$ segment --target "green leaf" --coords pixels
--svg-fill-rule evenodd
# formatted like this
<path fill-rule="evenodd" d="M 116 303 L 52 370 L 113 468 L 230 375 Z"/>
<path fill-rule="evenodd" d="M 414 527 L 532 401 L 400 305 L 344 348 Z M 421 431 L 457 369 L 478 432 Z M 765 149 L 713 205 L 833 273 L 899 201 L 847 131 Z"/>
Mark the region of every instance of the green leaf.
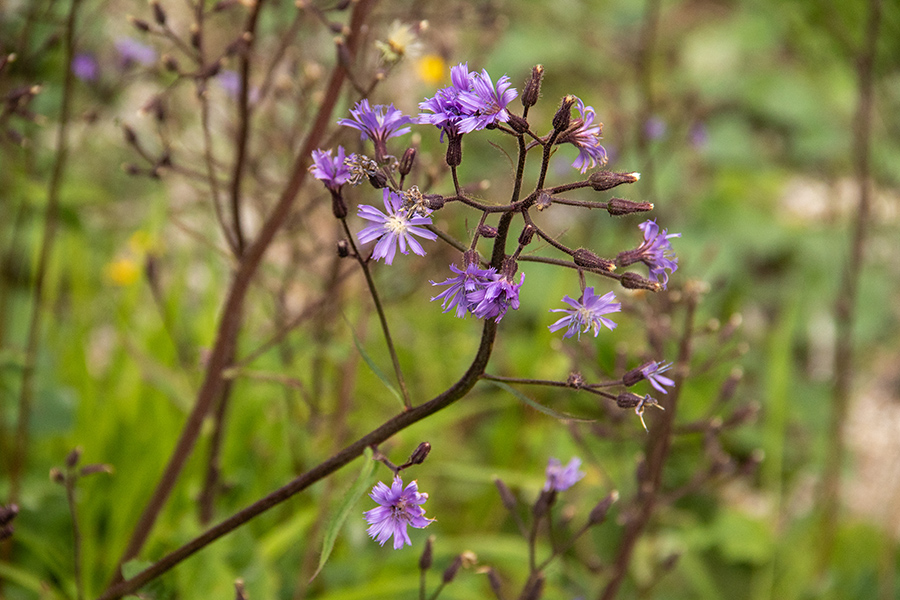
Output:
<path fill-rule="evenodd" d="M 328 524 L 324 536 L 323 547 L 318 566 L 310 581 L 315 579 L 326 563 L 331 553 L 338 534 L 341 527 L 359 498 L 368 488 L 375 463 L 371 448 L 365 448 L 364 464 L 356 480 L 348 493 L 344 494 L 337 511 Z"/>
<path fill-rule="evenodd" d="M 370 369 L 396 398 L 400 402 L 401 406 L 405 406 L 403 398 L 397 389 L 393 385 L 384 373 L 374 362 L 368 354 L 364 350 L 361 343 L 352 327 L 344 316 L 344 319 L 348 326 L 353 337 L 354 343 L 360 354 Z"/>
<path fill-rule="evenodd" d="M 563 422 L 594 422 L 594 420 L 581 418 L 555 411 L 540 404 L 523 394 L 519 391 L 505 383 L 496 381 L 488 380 L 491 383 L 510 393 L 527 405 L 540 412 Z"/>

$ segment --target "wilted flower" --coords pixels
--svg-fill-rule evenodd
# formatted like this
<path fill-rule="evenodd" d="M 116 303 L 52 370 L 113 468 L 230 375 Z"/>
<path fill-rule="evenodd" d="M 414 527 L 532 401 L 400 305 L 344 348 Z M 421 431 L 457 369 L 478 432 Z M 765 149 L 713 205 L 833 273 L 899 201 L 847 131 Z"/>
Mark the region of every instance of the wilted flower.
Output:
<path fill-rule="evenodd" d="M 386 264 L 391 265 L 399 243 L 401 253 L 408 254 L 407 245 L 418 255 L 424 256 L 425 252 L 421 245 L 412 235 L 431 240 L 437 239 L 437 234 L 418 226 L 432 224 L 431 218 L 426 216 L 410 216 L 408 212 L 402 209 L 403 196 L 386 187 L 383 192 L 383 200 L 386 213 L 370 205 L 359 205 L 357 214 L 362 218 L 376 222 L 358 233 L 359 242 L 367 243 L 378 239 L 372 257 L 376 259 L 384 258 Z"/>
<path fill-rule="evenodd" d="M 417 56 L 421 49 L 421 44 L 418 39 L 418 31 L 421 27 L 421 24 L 414 26 L 395 20 L 391 25 L 388 31 L 386 41 L 376 40 L 375 45 L 381 53 L 384 61 L 389 64 L 394 63 L 405 57 L 413 57 Z"/>
<path fill-rule="evenodd" d="M 469 298 L 475 292 L 482 289 L 492 281 L 496 272 L 495 268 L 481 269 L 474 262 L 467 265 L 465 271 L 459 269 L 452 263 L 449 268 L 458 275 L 437 283 L 432 281 L 432 285 L 448 285 L 448 288 L 436 296 L 431 298 L 432 301 L 442 299 L 443 312 L 447 312 L 456 307 L 456 317 L 461 318 L 465 317 L 467 312 L 471 311 L 475 305 Z"/>
<path fill-rule="evenodd" d="M 380 506 L 365 512 L 364 516 L 370 526 L 366 532 L 383 546 L 388 539 L 394 537 L 393 548 L 398 549 L 412 544 L 407 532 L 407 525 L 417 528 L 424 528 L 435 520 L 424 517 L 425 510 L 421 506 L 428 498 L 428 493 L 418 493 L 416 481 L 411 482 L 404 490 L 402 478 L 395 476 L 391 488 L 379 481 L 369 494 Z"/>
<path fill-rule="evenodd" d="M 477 318 L 492 319 L 499 323 L 510 307 L 516 311 L 519 307 L 519 290 L 524 281 L 524 273 L 522 273 L 518 285 L 514 281 L 514 274 L 506 274 L 502 272 L 491 275 L 492 280 L 482 288 L 476 290 L 467 296 L 471 311 Z"/>
<path fill-rule="evenodd" d="M 580 114 L 579 118 L 572 121 L 569 126 L 557 139 L 557 144 L 570 143 L 579 149 L 579 156 L 571 165 L 584 173 L 590 168 L 606 164 L 608 159 L 606 151 L 600 144 L 602 129 L 602 123 L 594 124 L 596 116 L 593 107 L 584 105 L 581 99 L 576 98 L 577 102 L 576 106 Z"/>
<path fill-rule="evenodd" d="M 670 378 L 660 374 L 672 368 L 672 363 L 660 363 L 653 361 L 641 367 L 640 370 L 646 380 L 650 382 L 651 386 L 665 395 L 667 391 L 664 386 L 674 386 L 675 382 Z"/>
<path fill-rule="evenodd" d="M 644 237 L 644 242 L 636 249 L 620 253 L 617 258 L 617 263 L 623 267 L 641 261 L 649 267 L 649 280 L 658 281 L 665 288 L 668 278 L 667 270 L 674 273 L 677 269 L 677 261 L 669 239 L 682 236 L 680 233 L 667 234 L 667 230 L 660 231 L 659 227 L 654 220 L 648 220 L 639 225 Z"/>
<path fill-rule="evenodd" d="M 560 492 L 569 488 L 584 477 L 585 473 L 579 470 L 581 464 L 581 460 L 574 456 L 564 468 L 557 458 L 550 458 L 548 464 L 546 471 L 546 481 L 544 487 L 544 491 L 555 491 Z"/>
<path fill-rule="evenodd" d="M 563 312 L 568 314 L 548 327 L 553 332 L 566 327 L 568 328 L 563 338 L 569 338 L 577 333 L 579 340 L 581 333 L 586 332 L 593 328 L 596 338 L 603 324 L 612 331 L 618 325 L 610 319 L 603 317 L 602 315 L 621 311 L 621 304 L 617 302 L 613 292 L 609 292 L 602 296 L 594 295 L 594 287 L 586 287 L 580 300 L 577 301 L 568 296 L 563 297 L 563 301 L 570 305 L 572 309 L 551 309 L 551 312 Z"/>

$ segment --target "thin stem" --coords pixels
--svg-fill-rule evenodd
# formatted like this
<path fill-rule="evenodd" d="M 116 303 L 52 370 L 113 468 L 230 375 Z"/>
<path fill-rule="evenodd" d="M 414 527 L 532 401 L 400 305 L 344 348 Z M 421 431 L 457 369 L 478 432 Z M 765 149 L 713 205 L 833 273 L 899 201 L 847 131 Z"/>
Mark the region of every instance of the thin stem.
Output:
<path fill-rule="evenodd" d="M 81 534 L 78 522 L 78 517 L 75 496 L 75 488 L 78 476 L 71 467 L 65 477 L 66 498 L 71 517 L 73 541 L 73 567 L 76 590 L 76 596 L 77 600 L 83 600 L 84 596 L 84 590 L 82 572 Z"/>
<path fill-rule="evenodd" d="M 14 504 L 19 500 L 22 476 L 28 456 L 30 415 L 33 407 L 34 381 L 42 320 L 45 282 L 55 240 L 62 183 L 69 152 L 68 130 L 70 122 L 74 80 L 73 71 L 69 68 L 75 51 L 75 34 L 76 16 L 82 0 L 72 0 L 66 23 L 64 62 L 64 79 L 56 142 L 55 159 L 47 193 L 47 204 L 45 209 L 43 234 L 32 292 L 31 305 L 32 312 L 30 317 L 18 406 L 18 419 L 9 475 L 9 503 Z"/>
<path fill-rule="evenodd" d="M 398 357 L 379 295 L 370 271 L 367 260 L 362 258 L 354 241 L 353 236 L 345 219 L 341 219 L 341 223 L 344 229 L 345 233 L 364 275 L 377 312 L 396 376 L 401 389 L 405 408 L 408 409 L 412 406 L 405 380 L 400 366 Z"/>
<path fill-rule="evenodd" d="M 854 148 L 853 153 L 859 196 L 859 200 L 850 252 L 842 273 L 840 291 L 835 308 L 837 332 L 837 342 L 834 360 L 835 374 L 832 396 L 826 460 L 823 478 L 822 543 L 821 547 L 820 568 L 824 569 L 832 559 L 841 491 L 840 477 L 846 452 L 844 430 L 854 372 L 855 351 L 854 346 L 855 315 L 858 302 L 860 276 L 863 272 L 872 198 L 870 157 L 874 86 L 873 76 L 882 6 L 881 0 L 870 0 L 864 43 L 857 60 L 858 100 L 854 126 Z"/>

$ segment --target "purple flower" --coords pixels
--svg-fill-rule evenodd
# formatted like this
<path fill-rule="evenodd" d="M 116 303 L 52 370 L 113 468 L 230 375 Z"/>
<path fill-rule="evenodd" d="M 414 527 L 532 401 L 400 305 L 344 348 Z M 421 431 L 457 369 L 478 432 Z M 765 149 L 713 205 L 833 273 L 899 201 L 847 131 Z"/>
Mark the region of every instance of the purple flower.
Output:
<path fill-rule="evenodd" d="M 554 491 L 561 492 L 571 487 L 578 481 L 584 477 L 585 473 L 579 470 L 581 464 L 581 460 L 574 456 L 564 468 L 558 459 L 554 458 L 550 458 L 546 471 L 546 481 L 544 487 L 544 491 Z"/>
<path fill-rule="evenodd" d="M 509 114 L 505 107 L 519 94 L 511 86 L 508 76 L 502 76 L 495 86 L 488 72 L 484 68 L 480 74 L 476 74 L 472 79 L 471 89 L 460 94 L 458 99 L 465 116 L 458 123 L 458 133 L 466 133 L 476 130 L 481 130 L 491 124 L 509 121 Z"/>
<path fill-rule="evenodd" d="M 413 123 L 413 119 L 405 115 L 392 104 L 388 105 L 377 105 L 370 107 L 368 100 L 364 99 L 358 102 L 350 112 L 352 118 L 338 120 L 338 124 L 354 128 L 361 132 L 361 139 L 369 139 L 374 143 L 376 151 L 376 159 L 382 161 L 386 153 L 386 139 L 410 133 L 411 128 L 407 126 Z"/>
<path fill-rule="evenodd" d="M 577 333 L 579 339 L 582 332 L 588 332 L 592 327 L 596 338 L 603 325 L 612 331 L 618 325 L 610 319 L 604 317 L 601 315 L 621 311 L 621 304 L 617 302 L 613 292 L 609 292 L 602 296 L 594 295 L 594 287 L 586 287 L 580 300 L 577 301 L 568 296 L 563 297 L 563 301 L 571 306 L 571 309 L 551 309 L 551 312 L 563 312 L 568 314 L 548 327 L 552 332 L 567 327 L 564 338 L 569 338 Z"/>
<path fill-rule="evenodd" d="M 641 367 L 640 371 L 646 379 L 650 382 L 651 386 L 660 392 L 666 395 L 667 391 L 664 386 L 674 386 L 675 382 L 668 377 L 660 374 L 672 368 L 672 363 L 659 363 L 653 361 Z"/>
<path fill-rule="evenodd" d="M 655 220 L 648 220 L 639 225 L 644 237 L 644 242 L 636 249 L 620 253 L 617 258 L 617 262 L 623 267 L 641 261 L 649 267 L 649 278 L 662 284 L 664 290 L 669 276 L 666 269 L 671 273 L 677 271 L 677 259 L 669 241 L 670 238 L 680 237 L 681 233 L 667 234 L 667 230 L 660 230 Z"/>
<path fill-rule="evenodd" d="M 86 53 L 78 53 L 72 58 L 71 65 L 72 73 L 79 79 L 83 81 L 95 81 L 99 76 L 99 65 L 96 59 L 92 54 Z"/>
<path fill-rule="evenodd" d="M 424 528 L 435 520 L 424 517 L 425 510 L 421 506 L 428 498 L 428 493 L 418 493 L 416 481 L 411 482 L 404 490 L 402 478 L 395 476 L 391 488 L 379 481 L 369 494 L 380 506 L 364 513 L 365 520 L 371 525 L 366 532 L 383 546 L 388 539 L 394 537 L 393 547 L 400 550 L 405 544 L 412 545 L 407 532 L 407 525 L 417 528 Z"/>
<path fill-rule="evenodd" d="M 491 281 L 481 288 L 467 295 L 467 300 L 470 305 L 470 310 L 477 318 L 492 319 L 499 323 L 510 307 L 516 311 L 519 307 L 519 290 L 524 281 L 524 273 L 522 273 L 518 285 L 514 281 L 514 274 L 507 275 L 502 272 L 491 275 Z"/>
<path fill-rule="evenodd" d="M 322 181 L 329 190 L 336 191 L 345 183 L 350 179 L 351 174 L 349 169 L 345 163 L 345 151 L 342 146 L 338 146 L 337 155 L 332 158 L 332 150 L 323 151 L 316 149 L 312 153 L 314 164 L 309 168 L 314 177 Z"/>
<path fill-rule="evenodd" d="M 140 64 L 146 66 L 154 64 L 157 59 L 157 52 L 151 47 L 131 38 L 125 37 L 117 39 L 114 43 L 115 48 L 119 56 L 119 64 L 122 69 L 126 69 L 134 64 Z"/>
<path fill-rule="evenodd" d="M 391 265 L 398 246 L 403 254 L 408 254 L 407 245 L 418 255 L 424 256 L 425 252 L 420 243 L 412 237 L 412 234 L 432 241 L 437 238 L 436 234 L 419 226 L 432 224 L 430 216 L 410 216 L 410 211 L 402 209 L 403 197 L 389 188 L 384 188 L 383 199 L 386 213 L 372 206 L 362 204 L 358 208 L 358 215 L 367 220 L 375 222 L 358 233 L 359 242 L 365 243 L 378 240 L 372 255 L 376 260 L 384 257 L 386 264 Z"/>
<path fill-rule="evenodd" d="M 577 107 L 580 113 L 580 117 L 572 121 L 568 129 L 557 138 L 557 144 L 570 143 L 579 149 L 579 156 L 571 165 L 582 173 L 596 166 L 606 164 L 608 159 L 606 151 L 600 144 L 602 129 L 602 123 L 594 124 L 596 115 L 593 107 L 584 105 L 582 99 L 577 99 Z"/>
<path fill-rule="evenodd" d="M 469 300 L 469 296 L 474 292 L 483 288 L 492 281 L 496 272 L 495 268 L 479 269 L 477 263 L 472 263 L 467 266 L 465 272 L 459 269 L 452 263 L 449 268 L 458 275 L 437 283 L 432 281 L 431 285 L 448 285 L 448 288 L 436 296 L 431 298 L 431 301 L 442 299 L 442 307 L 445 313 L 456 307 L 456 317 L 462 318 L 474 308 L 474 304 Z"/>
<path fill-rule="evenodd" d="M 646 122 L 644 126 L 644 132 L 647 139 L 653 140 L 657 140 L 661 138 L 666 134 L 667 128 L 666 122 L 661 118 L 657 116 L 651 116 Z"/>
<path fill-rule="evenodd" d="M 418 119 L 419 124 L 432 124 L 451 134 L 460 134 L 483 129 L 489 125 L 508 121 L 509 114 L 505 107 L 517 96 L 517 91 L 511 87 L 508 76 L 502 76 L 495 85 L 485 69 L 480 73 L 469 72 L 467 63 L 461 63 L 451 69 L 451 85 L 438 90 L 434 97 L 427 99 L 419 104 L 420 112 Z"/>
<path fill-rule="evenodd" d="M 689 139 L 692 146 L 696 149 L 701 149 L 707 146 L 709 142 L 709 136 L 708 131 L 704 123 L 698 122 L 691 126 L 689 134 Z"/>

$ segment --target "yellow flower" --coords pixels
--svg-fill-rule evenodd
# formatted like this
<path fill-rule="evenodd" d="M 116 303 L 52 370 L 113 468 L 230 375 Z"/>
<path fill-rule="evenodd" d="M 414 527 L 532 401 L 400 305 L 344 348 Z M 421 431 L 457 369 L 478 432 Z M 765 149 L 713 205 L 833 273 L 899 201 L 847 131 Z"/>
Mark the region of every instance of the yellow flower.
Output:
<path fill-rule="evenodd" d="M 104 274 L 107 280 L 115 285 L 122 286 L 128 286 L 133 284 L 138 280 L 140 273 L 140 269 L 137 263 L 133 258 L 127 257 L 121 257 L 107 264 L 104 269 Z"/>
<path fill-rule="evenodd" d="M 417 61 L 417 68 L 420 79 L 427 84 L 434 86 L 439 84 L 445 79 L 447 71 L 447 64 L 441 56 L 434 54 L 429 54 L 424 56 Z"/>

